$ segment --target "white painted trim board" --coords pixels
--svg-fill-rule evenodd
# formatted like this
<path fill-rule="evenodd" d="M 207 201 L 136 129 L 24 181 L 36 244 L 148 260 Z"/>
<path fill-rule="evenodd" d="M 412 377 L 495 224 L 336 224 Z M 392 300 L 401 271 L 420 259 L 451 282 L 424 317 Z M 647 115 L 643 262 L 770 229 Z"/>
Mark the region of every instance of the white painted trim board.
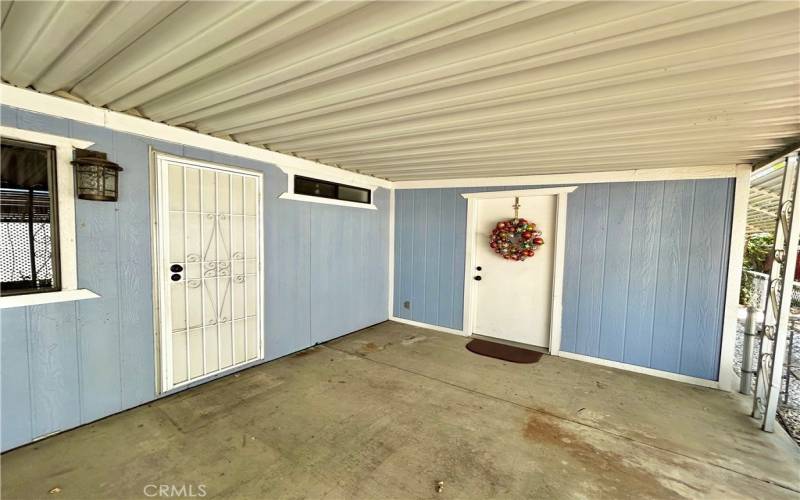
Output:
<path fill-rule="evenodd" d="M 74 120 L 120 131 L 246 158 L 272 164 L 287 173 L 298 173 L 328 180 L 334 180 L 344 183 L 390 188 L 392 183 L 384 179 L 365 175 L 312 161 L 212 136 L 130 115 L 96 107 L 86 104 L 1 83 L 0 88 L 0 102 L 13 107 L 35 112 Z"/>
<path fill-rule="evenodd" d="M 680 168 L 663 168 L 571 173 L 545 174 L 518 176 L 469 178 L 409 181 L 397 181 L 392 184 L 395 189 L 465 188 L 473 187 L 520 186 L 528 185 L 535 186 L 586 184 L 595 183 L 638 182 L 654 181 L 726 178 L 736 177 L 737 165 L 723 165 L 721 166 L 703 166 Z"/>
<path fill-rule="evenodd" d="M 362 209 L 377 210 L 377 207 L 373 204 L 360 203 L 336 199 L 327 198 L 298 194 L 290 192 L 283 192 L 278 199 L 299 201 L 309 203 L 314 203 L 348 207 Z"/>
<path fill-rule="evenodd" d="M 563 351 L 561 351 L 558 356 L 565 358 L 594 364 L 619 369 L 666 379 L 710 388 L 719 389 L 721 385 L 716 381 L 710 380 L 678 374 L 630 364 L 614 361 Z"/>
<path fill-rule="evenodd" d="M 749 197 L 751 169 L 750 165 L 737 165 L 735 186 L 727 274 L 719 367 L 719 387 L 724 390 L 734 392 L 739 390 L 739 380 L 734 371 L 735 343 L 738 319 L 737 317 L 743 261 L 744 248 L 746 237 L 747 214 Z"/>
<path fill-rule="evenodd" d="M 0 297 L 0 309 L 28 306 L 62 302 L 75 301 L 97 298 L 101 297 L 89 289 L 72 289 L 70 290 L 14 295 Z"/>
<path fill-rule="evenodd" d="M 491 199 L 512 197 L 537 196 L 542 196 L 563 194 L 567 194 L 576 190 L 578 186 L 566 186 L 562 187 L 541 188 L 518 190 L 514 190 L 487 192 L 463 193 L 460 195 L 466 199 Z"/>

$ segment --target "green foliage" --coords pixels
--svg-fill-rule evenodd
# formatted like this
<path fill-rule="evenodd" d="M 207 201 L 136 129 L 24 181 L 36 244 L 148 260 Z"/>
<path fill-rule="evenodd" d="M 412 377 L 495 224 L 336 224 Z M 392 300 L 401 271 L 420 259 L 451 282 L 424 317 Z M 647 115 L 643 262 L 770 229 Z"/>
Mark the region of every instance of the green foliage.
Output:
<path fill-rule="evenodd" d="M 773 248 L 774 242 L 774 237 L 770 234 L 758 234 L 750 237 L 746 243 L 744 258 L 744 268 L 756 272 L 766 272 L 765 266 L 768 258 Z"/>
<path fill-rule="evenodd" d="M 767 261 L 773 249 L 774 239 L 773 235 L 767 234 L 759 234 L 749 237 L 746 243 L 744 255 L 743 269 L 745 270 L 763 273 L 766 269 Z M 751 305 L 753 298 L 753 276 L 747 273 L 743 273 L 741 282 L 740 295 L 740 304 L 745 305 Z"/>

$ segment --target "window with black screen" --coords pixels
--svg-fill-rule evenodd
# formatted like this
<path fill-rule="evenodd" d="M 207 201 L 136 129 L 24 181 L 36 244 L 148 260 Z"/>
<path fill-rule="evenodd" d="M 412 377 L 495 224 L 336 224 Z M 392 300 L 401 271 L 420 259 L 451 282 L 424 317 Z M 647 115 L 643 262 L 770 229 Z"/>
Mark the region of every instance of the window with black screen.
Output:
<path fill-rule="evenodd" d="M 317 179 L 299 176 L 295 176 L 294 181 L 294 193 L 302 195 L 333 199 L 357 203 L 371 204 L 371 191 L 368 189 Z"/>
<path fill-rule="evenodd" d="M 58 247 L 55 153 L 52 147 L 26 142 L 2 139 L 0 178 L 0 294 L 7 295 L 53 291 L 60 290 Z"/>

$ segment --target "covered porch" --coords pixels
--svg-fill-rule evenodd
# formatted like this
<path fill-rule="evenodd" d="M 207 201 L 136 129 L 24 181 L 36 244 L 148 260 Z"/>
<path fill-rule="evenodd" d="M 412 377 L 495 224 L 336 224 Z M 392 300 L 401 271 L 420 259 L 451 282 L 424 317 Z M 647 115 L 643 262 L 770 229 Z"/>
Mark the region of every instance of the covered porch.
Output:
<path fill-rule="evenodd" d="M 604 497 L 627 498 L 796 498 L 800 489 L 800 459 L 796 447 L 781 428 L 768 435 L 746 413 L 752 399 L 736 394 L 554 356 L 544 356 L 537 364 L 514 364 L 472 354 L 465 349 L 466 338 L 389 321 L 301 352 L 174 395 L 4 454 L 2 495 L 7 498 L 43 497 L 55 489 L 61 498 L 133 498 L 156 492 L 161 485 L 205 491 L 207 497 L 356 498 L 569 498 Z"/>

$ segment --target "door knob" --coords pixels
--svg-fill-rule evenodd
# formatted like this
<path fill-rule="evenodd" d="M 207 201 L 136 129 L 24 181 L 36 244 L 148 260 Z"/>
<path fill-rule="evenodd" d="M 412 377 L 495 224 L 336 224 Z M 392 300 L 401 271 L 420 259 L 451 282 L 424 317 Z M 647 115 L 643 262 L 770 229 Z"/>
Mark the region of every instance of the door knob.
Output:
<path fill-rule="evenodd" d="M 170 271 L 174 273 L 178 273 L 182 271 L 183 271 L 183 267 L 179 264 L 174 264 L 170 266 Z"/>
<path fill-rule="evenodd" d="M 176 273 L 171 275 L 171 280 L 174 281 L 178 281 L 181 279 L 181 275 Z"/>
<path fill-rule="evenodd" d="M 475 275 L 474 280 L 479 281 L 483 278 L 480 276 L 476 276 Z"/>
<path fill-rule="evenodd" d="M 482 267 L 481 266 L 477 266 L 476 269 L 477 271 L 481 271 L 482 269 Z"/>

